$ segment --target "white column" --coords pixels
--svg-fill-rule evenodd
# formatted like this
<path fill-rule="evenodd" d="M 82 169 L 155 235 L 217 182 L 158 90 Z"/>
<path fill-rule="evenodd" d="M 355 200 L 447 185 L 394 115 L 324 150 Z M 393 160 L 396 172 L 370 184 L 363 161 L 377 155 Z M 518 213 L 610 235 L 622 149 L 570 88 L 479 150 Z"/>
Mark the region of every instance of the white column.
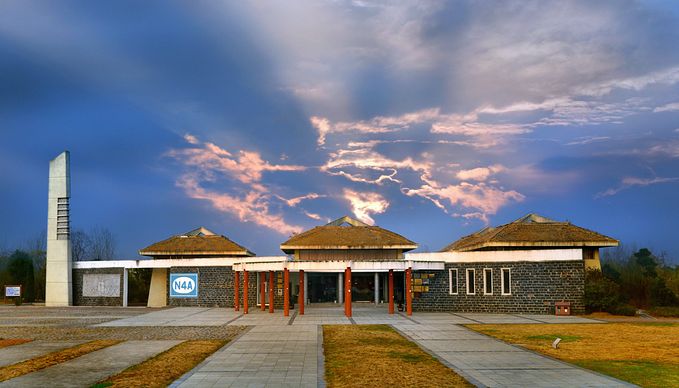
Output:
<path fill-rule="evenodd" d="M 123 269 L 123 295 L 122 306 L 124 307 L 128 307 L 128 287 L 128 269 L 124 268 Z"/>
<path fill-rule="evenodd" d="M 45 306 L 72 306 L 72 276 L 69 203 L 70 199 L 70 157 L 68 151 L 65 151 L 51 161 L 49 167 L 48 216 L 46 264 L 46 285 Z"/>
<path fill-rule="evenodd" d="M 376 305 L 380 304 L 379 303 L 379 274 L 380 273 L 376 272 L 374 274 L 374 300 Z"/>
<path fill-rule="evenodd" d="M 343 275 L 344 274 L 340 273 L 338 275 L 338 285 L 337 290 L 338 288 L 338 294 L 337 299 L 339 304 L 342 304 L 343 302 L 344 286 L 343 279 Z"/>

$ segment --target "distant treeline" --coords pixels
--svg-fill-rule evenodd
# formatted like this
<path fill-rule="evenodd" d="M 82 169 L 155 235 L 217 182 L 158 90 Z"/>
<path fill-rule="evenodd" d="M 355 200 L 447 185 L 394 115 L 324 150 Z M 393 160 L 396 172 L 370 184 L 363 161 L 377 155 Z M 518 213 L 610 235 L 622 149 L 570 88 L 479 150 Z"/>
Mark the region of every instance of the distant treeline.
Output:
<path fill-rule="evenodd" d="M 656 256 L 648 248 L 642 248 L 635 252 L 627 247 L 622 246 L 616 249 L 604 252 L 602 259 L 602 271 L 588 271 L 586 279 L 585 296 L 585 303 L 588 311 L 606 311 L 614 314 L 629 315 L 634 315 L 637 309 L 645 309 L 657 315 L 679 315 L 679 265 L 669 265 L 666 253 Z"/>
<path fill-rule="evenodd" d="M 18 249 L 0 251 L 0 283 L 2 295 L 4 296 L 4 285 L 22 285 L 22 302 L 44 301 L 45 296 L 46 264 L 46 241 L 45 234 L 43 233 L 36 238 L 26 243 Z M 97 260 L 111 260 L 115 258 L 116 243 L 112 233 L 106 228 L 96 227 L 86 232 L 78 229 L 71 231 L 72 261 Z"/>

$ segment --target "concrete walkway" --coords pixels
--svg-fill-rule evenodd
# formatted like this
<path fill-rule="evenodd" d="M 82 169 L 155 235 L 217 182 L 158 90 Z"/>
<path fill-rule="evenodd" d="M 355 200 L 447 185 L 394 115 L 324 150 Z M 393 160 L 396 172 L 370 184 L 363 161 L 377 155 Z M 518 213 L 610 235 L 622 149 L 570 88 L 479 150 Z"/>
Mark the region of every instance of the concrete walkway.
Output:
<path fill-rule="evenodd" d="M 0 387 L 85 387 L 90 386 L 100 380 L 120 372 L 128 367 L 144 361 L 149 358 L 174 346 L 182 341 L 128 341 L 87 354 L 72 360 L 0 383 Z"/>
<path fill-rule="evenodd" d="M 342 307 L 307 307 L 305 316 L 292 309 L 289 317 L 284 317 L 281 310 L 271 314 L 252 307 L 248 315 L 221 308 L 172 308 L 104 323 L 95 326 L 121 327 L 156 326 L 209 326 L 232 325 L 249 326 L 248 330 L 207 359 L 172 385 L 181 387 L 240 386 L 324 386 L 324 370 L 322 348 L 322 324 L 389 324 L 477 386 L 499 387 L 505 386 L 558 387 L 584 386 L 603 387 L 630 386 L 623 382 L 558 361 L 474 332 L 459 325 L 477 323 L 527 323 L 538 324 L 561 323 L 602 323 L 595 320 L 577 317 L 560 317 L 537 315 L 438 313 L 414 313 L 410 318 L 402 313 L 387 315 L 386 306 L 375 307 L 359 304 L 354 306 L 352 318 L 345 318 Z M 10 380 L 0 386 L 88 386 L 131 365 L 139 363 L 181 341 L 128 341 L 43 370 Z M 29 343 L 0 350 L 0 361 L 18 359 L 21 347 L 32 348 Z M 56 342 L 49 344 L 33 343 L 35 355 L 48 351 L 46 347 L 59 346 Z"/>
<path fill-rule="evenodd" d="M 389 324 L 477 386 L 484 387 L 526 386 L 537 387 L 609 387 L 632 386 L 618 380 L 587 371 L 566 363 L 554 360 L 469 330 L 459 325 L 477 323 L 601 323 L 594 320 L 577 317 L 557 317 L 537 315 L 416 313 L 411 318 L 401 314 L 387 315 L 385 309 L 357 306 L 351 319 L 344 317 L 342 308 L 308 308 L 303 316 L 294 311 L 286 318 L 279 312 L 272 314 L 253 309 L 248 315 L 238 315 L 231 319 L 229 325 L 247 325 L 251 327 L 249 331 L 213 355 L 173 385 L 179 387 L 252 386 L 323 386 L 321 324 Z"/>
<path fill-rule="evenodd" d="M 33 341 L 22 344 L 0 348 L 0 367 L 15 364 L 30 359 L 41 356 L 45 354 L 65 349 L 86 342 L 87 341 Z"/>
<path fill-rule="evenodd" d="M 322 376 L 322 362 L 319 335 L 321 328 L 317 325 L 302 325 L 294 326 L 286 325 L 257 325 L 228 345 L 211 356 L 187 375 L 171 386 L 176 387 L 234 387 L 255 386 L 288 387 L 315 387 L 323 385 Z"/>
<path fill-rule="evenodd" d="M 396 329 L 453 369 L 473 384 L 484 387 L 628 387 L 633 385 L 579 368 L 572 365 L 543 356 L 475 332 L 459 325 L 445 322 L 439 319 L 429 319 L 425 317 L 418 317 L 419 324 L 401 324 L 393 325 Z"/>
<path fill-rule="evenodd" d="M 226 324 L 233 319 L 237 318 L 240 314 L 230 309 L 191 307 L 177 307 L 168 309 L 111 321 L 95 325 L 101 327 L 126 327 L 149 326 L 220 326 Z"/>

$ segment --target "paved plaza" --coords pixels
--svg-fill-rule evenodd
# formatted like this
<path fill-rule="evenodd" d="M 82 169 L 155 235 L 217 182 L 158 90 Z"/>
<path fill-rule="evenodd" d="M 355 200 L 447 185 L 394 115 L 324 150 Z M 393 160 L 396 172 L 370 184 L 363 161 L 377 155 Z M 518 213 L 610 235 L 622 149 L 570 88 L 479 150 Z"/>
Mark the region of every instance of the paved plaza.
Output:
<path fill-rule="evenodd" d="M 465 328 L 463 324 L 498 324 L 603 323 L 596 320 L 573 316 L 562 317 L 539 315 L 440 313 L 414 313 L 410 318 L 403 313 L 387 314 L 386 307 L 355 304 L 352 318 L 346 318 L 342 307 L 307 307 L 304 316 L 292 309 L 288 318 L 279 309 L 272 314 L 252 307 L 247 315 L 232 309 L 179 307 L 119 316 L 111 315 L 107 322 L 92 324 L 91 327 L 129 327 L 246 326 L 247 330 L 174 383 L 175 387 L 217 387 L 266 386 L 315 387 L 324 386 L 322 324 L 388 324 L 475 385 L 482 387 L 524 386 L 539 387 L 614 387 L 631 385 L 503 342 Z M 7 381 L 0 386 L 35 386 L 47 384 L 54 386 L 86 386 L 167 349 L 181 341 L 127 341 L 49 368 Z M 70 346 L 76 342 L 36 341 L 0 349 L 0 365 L 6 365 Z"/>

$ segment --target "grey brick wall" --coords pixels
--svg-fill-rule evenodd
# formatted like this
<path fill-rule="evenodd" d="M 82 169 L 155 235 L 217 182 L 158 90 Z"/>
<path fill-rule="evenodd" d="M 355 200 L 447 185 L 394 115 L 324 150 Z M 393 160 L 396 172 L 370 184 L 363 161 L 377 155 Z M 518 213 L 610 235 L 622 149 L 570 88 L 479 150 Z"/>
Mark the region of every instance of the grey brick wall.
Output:
<path fill-rule="evenodd" d="M 124 289 L 123 268 L 94 268 L 90 269 L 72 269 L 72 282 L 73 304 L 76 306 L 123 306 L 123 301 Z M 86 297 L 82 296 L 83 282 L 83 274 L 120 274 L 120 297 Z"/>
<path fill-rule="evenodd" d="M 233 307 L 234 290 L 233 285 L 234 277 L 234 273 L 230 267 L 173 267 L 169 269 L 167 281 L 168 287 L 168 306 L 199 307 Z M 169 294 L 170 290 L 169 273 L 198 273 L 198 298 L 171 298 Z"/>
<path fill-rule="evenodd" d="M 231 267 L 172 267 L 168 272 L 168 306 L 174 306 L 223 307 L 234 308 L 234 284 L 235 274 Z M 169 293 L 169 273 L 198 273 L 198 298 L 170 298 Z M 258 288 L 257 281 L 259 274 L 256 272 L 249 272 L 248 302 L 250 310 L 258 308 L 257 303 Z M 278 310 L 283 308 L 283 296 L 278 294 L 278 282 L 279 272 L 274 272 L 274 308 Z M 241 301 L 241 308 L 243 303 L 243 292 L 244 282 L 242 271 L 240 275 L 239 297 Z M 265 300 L 268 305 L 268 293 Z M 291 300 L 291 304 L 296 302 L 296 300 Z"/>
<path fill-rule="evenodd" d="M 584 265 L 582 261 L 557 261 L 551 262 L 474 263 L 446 264 L 446 271 L 421 271 L 435 275 L 429 281 L 429 292 L 423 292 L 413 300 L 413 310 L 418 311 L 440 311 L 463 312 L 554 314 L 554 302 L 561 301 L 571 302 L 572 314 L 584 313 L 583 297 L 584 293 Z M 511 268 L 511 295 L 501 295 L 501 268 Z M 493 278 L 493 295 L 484 295 L 483 269 L 492 268 Z M 452 267 L 458 269 L 458 295 L 449 295 L 449 271 Z M 466 295 L 466 271 L 469 267 L 475 269 L 475 295 Z"/>

